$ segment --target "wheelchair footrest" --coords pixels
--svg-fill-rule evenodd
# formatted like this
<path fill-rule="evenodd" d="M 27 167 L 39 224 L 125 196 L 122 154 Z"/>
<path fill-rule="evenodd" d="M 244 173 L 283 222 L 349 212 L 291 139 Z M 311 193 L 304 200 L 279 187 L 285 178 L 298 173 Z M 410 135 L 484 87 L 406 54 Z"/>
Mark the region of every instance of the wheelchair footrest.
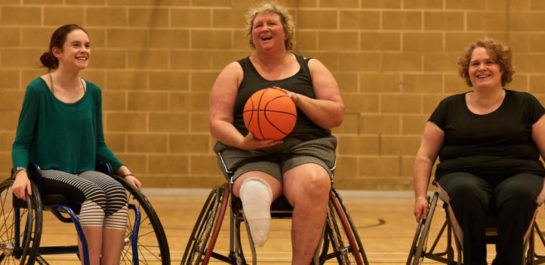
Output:
<path fill-rule="evenodd" d="M 227 257 L 223 255 L 219 254 L 215 252 L 212 252 L 211 255 L 211 257 L 229 264 L 233 264 L 236 265 L 236 259 L 233 255 L 233 257 Z"/>
<path fill-rule="evenodd" d="M 79 249 L 78 250 L 78 246 L 50 246 L 48 247 L 40 247 L 39 250 L 39 254 L 47 255 L 48 254 L 71 254 L 78 253 Z"/>

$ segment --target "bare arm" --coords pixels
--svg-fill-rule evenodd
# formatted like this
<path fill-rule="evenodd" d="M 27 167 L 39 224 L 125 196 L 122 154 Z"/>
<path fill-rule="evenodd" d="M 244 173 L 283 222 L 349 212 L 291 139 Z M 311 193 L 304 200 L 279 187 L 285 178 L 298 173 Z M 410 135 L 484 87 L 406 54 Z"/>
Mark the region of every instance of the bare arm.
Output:
<path fill-rule="evenodd" d="M 545 159 L 545 115 L 543 115 L 537 122 L 532 125 L 532 137 L 541 155 L 541 157 Z"/>
<path fill-rule="evenodd" d="M 444 140 L 444 132 L 435 124 L 428 121 L 425 126 L 423 135 L 421 145 L 416 155 L 414 166 L 414 180 L 415 202 L 414 214 L 415 214 L 417 220 L 419 220 L 421 216 L 426 216 L 428 208 L 426 197 L 426 193 L 433 165 L 437 157 Z"/>
<path fill-rule="evenodd" d="M 316 99 L 313 99 L 300 94 L 288 92 L 288 94 L 294 101 L 297 107 L 303 112 L 315 123 L 319 126 L 325 129 L 329 129 L 341 125 L 344 117 L 345 107 L 341 97 L 338 85 L 335 79 L 329 70 L 319 61 L 315 59 L 311 59 L 309 62 L 309 68 L 311 73 Z"/>
<path fill-rule="evenodd" d="M 246 150 L 258 149 L 270 146 L 279 143 L 279 141 L 267 140 L 261 141 L 256 139 L 250 134 L 244 136 L 233 126 L 234 114 L 234 106 L 238 91 L 238 89 L 243 77 L 243 71 L 241 67 L 236 61 L 226 66 L 218 76 L 213 86 L 210 96 L 210 101 L 209 124 L 211 135 L 224 144 Z"/>

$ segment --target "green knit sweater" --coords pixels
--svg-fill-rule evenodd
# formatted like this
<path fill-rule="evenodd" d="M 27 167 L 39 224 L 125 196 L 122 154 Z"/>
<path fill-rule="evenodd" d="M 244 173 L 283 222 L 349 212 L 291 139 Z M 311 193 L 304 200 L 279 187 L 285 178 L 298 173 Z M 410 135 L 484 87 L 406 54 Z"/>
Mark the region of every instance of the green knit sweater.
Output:
<path fill-rule="evenodd" d="M 98 86 L 86 80 L 87 87 L 84 96 L 78 101 L 74 103 L 65 103 L 57 99 L 49 89 L 44 80 L 39 77 L 29 84 L 25 95 L 17 129 L 16 138 L 12 148 L 12 160 L 14 168 L 19 167 L 26 168 L 29 162 L 37 163 L 42 169 L 55 169 L 70 173 L 79 173 L 90 170 L 94 170 L 96 161 L 102 161 L 109 162 L 116 172 L 122 164 L 105 144 L 102 123 L 102 112 L 101 91 Z"/>

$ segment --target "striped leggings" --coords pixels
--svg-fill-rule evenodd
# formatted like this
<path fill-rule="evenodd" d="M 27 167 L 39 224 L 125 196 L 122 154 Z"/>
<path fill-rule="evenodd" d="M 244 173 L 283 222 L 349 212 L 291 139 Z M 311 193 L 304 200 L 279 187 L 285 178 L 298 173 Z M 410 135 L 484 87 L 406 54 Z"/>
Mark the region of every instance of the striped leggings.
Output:
<path fill-rule="evenodd" d="M 45 193 L 58 193 L 62 194 L 72 203 L 81 204 L 79 219 L 82 226 L 101 226 L 105 228 L 112 229 L 125 230 L 128 217 L 127 203 L 127 194 L 125 188 L 117 181 L 108 175 L 94 171 L 88 171 L 77 174 L 72 174 L 56 170 L 43 170 L 42 175 L 43 179 L 42 188 Z"/>

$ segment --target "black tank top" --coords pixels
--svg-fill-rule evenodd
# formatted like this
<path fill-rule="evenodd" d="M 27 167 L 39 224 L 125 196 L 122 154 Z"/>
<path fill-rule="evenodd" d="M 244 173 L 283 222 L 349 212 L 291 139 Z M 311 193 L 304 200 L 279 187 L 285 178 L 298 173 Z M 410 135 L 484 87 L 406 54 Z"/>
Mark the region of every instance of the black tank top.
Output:
<path fill-rule="evenodd" d="M 243 108 L 248 98 L 255 92 L 264 88 L 278 87 L 316 99 L 314 92 L 311 75 L 308 66 L 308 62 L 311 58 L 304 58 L 300 55 L 294 54 L 301 67 L 299 71 L 294 76 L 279 80 L 267 80 L 260 75 L 255 68 L 248 57 L 238 61 L 243 70 L 243 79 L 238 89 L 238 94 L 235 102 L 234 111 L 234 126 L 245 136 L 248 132 L 243 121 Z M 315 139 L 332 135 L 330 130 L 326 130 L 318 126 L 307 117 L 304 113 L 297 109 L 297 121 L 293 130 L 288 136 L 288 138 L 292 137 L 305 140 Z"/>

